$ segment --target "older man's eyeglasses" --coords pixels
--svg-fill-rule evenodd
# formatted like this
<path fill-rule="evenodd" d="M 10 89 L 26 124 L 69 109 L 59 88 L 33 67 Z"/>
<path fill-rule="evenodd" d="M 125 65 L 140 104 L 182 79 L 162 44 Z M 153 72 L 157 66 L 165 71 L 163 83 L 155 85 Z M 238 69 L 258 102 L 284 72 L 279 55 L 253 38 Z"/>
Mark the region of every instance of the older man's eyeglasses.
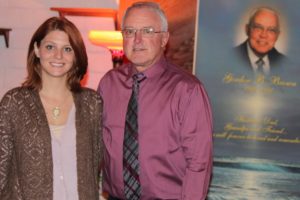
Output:
<path fill-rule="evenodd" d="M 250 26 L 252 30 L 258 33 L 264 33 L 262 32 L 266 31 L 266 33 L 273 35 L 275 35 L 279 33 L 279 29 L 276 27 L 265 27 L 259 24 L 253 23 L 255 24 L 253 24 Z"/>
<path fill-rule="evenodd" d="M 137 32 L 140 32 L 142 36 L 142 37 L 146 37 L 149 38 L 154 36 L 154 34 L 159 33 L 166 32 L 164 31 L 154 31 L 156 30 L 152 27 L 145 27 L 140 29 L 130 28 L 126 28 L 122 30 L 122 34 L 124 38 L 131 38 L 135 36 Z"/>

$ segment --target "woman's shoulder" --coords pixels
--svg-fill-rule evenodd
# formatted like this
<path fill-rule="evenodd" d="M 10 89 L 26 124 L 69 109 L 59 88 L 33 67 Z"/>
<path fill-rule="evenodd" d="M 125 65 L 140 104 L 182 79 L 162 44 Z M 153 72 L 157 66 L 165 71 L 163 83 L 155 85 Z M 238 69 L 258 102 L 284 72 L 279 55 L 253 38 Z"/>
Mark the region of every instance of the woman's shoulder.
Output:
<path fill-rule="evenodd" d="M 91 88 L 83 87 L 80 92 L 80 98 L 87 99 L 85 100 L 90 100 L 94 99 L 102 102 L 102 99 L 99 93 L 95 90 Z"/>
<path fill-rule="evenodd" d="M 0 106 L 2 107 L 11 108 L 18 107 L 21 105 L 22 105 L 27 102 L 32 102 L 31 100 L 29 101 L 25 100 L 28 99 L 33 99 L 34 94 L 33 96 L 34 91 L 28 88 L 24 87 L 16 87 L 7 91 L 2 98 L 0 102 Z"/>
<path fill-rule="evenodd" d="M 32 93 L 32 90 L 26 87 L 23 87 L 19 86 L 21 87 L 16 87 L 9 90 L 5 93 L 2 99 L 9 98 L 9 99 L 13 98 L 17 100 L 17 99 L 22 98 L 25 96 L 27 96 Z"/>
<path fill-rule="evenodd" d="M 98 92 L 95 90 L 91 88 L 86 87 L 82 87 L 81 92 L 82 95 L 88 95 L 95 96 L 99 96 Z"/>

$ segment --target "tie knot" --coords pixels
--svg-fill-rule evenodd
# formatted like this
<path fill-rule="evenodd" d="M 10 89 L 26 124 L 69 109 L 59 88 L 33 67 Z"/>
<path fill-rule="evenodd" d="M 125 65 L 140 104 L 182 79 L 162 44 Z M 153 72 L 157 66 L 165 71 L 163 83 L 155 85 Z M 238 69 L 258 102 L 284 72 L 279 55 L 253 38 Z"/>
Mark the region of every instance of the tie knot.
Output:
<path fill-rule="evenodd" d="M 132 77 L 135 83 L 139 83 L 143 81 L 146 77 L 143 73 L 137 73 L 132 76 L 134 77 Z"/>
<path fill-rule="evenodd" d="M 264 64 L 264 62 L 262 58 L 259 58 L 256 62 L 256 64 L 259 66 L 257 67 L 262 67 Z"/>

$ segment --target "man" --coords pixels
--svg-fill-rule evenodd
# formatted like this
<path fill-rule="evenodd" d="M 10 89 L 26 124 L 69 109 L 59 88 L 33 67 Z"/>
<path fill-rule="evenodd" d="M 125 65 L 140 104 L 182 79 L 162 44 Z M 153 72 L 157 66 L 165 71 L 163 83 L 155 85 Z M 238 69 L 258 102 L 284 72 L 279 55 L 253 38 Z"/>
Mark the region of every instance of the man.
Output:
<path fill-rule="evenodd" d="M 244 63 L 245 64 L 256 73 L 260 72 L 266 75 L 269 75 L 271 71 L 275 70 L 281 66 L 282 68 L 283 63 L 287 58 L 282 54 L 276 50 L 275 45 L 280 33 L 280 29 L 279 16 L 272 8 L 263 7 L 259 8 L 250 16 L 249 21 L 245 28 L 248 39 L 239 46 L 235 48 L 236 51 L 239 55 Z"/>
<path fill-rule="evenodd" d="M 202 84 L 193 76 L 185 72 L 167 61 L 164 56 L 164 51 L 168 41 L 169 37 L 167 20 L 164 13 L 155 2 L 138 2 L 129 7 L 124 15 L 122 24 L 123 44 L 125 54 L 130 62 L 108 72 L 101 80 L 98 89 L 104 100 L 104 118 L 103 122 L 104 128 L 103 138 L 105 145 L 104 160 L 105 158 L 103 190 L 109 194 L 109 199 L 128 199 L 132 200 L 139 199 L 145 200 L 156 199 L 183 199 L 188 200 L 205 199 L 210 181 L 212 166 L 212 122 L 211 111 L 208 98 Z M 137 97 L 130 96 L 138 87 L 137 108 L 137 115 L 127 117 L 126 110 L 134 110 L 130 102 Z M 131 136 L 138 140 L 127 145 L 127 139 Z M 127 154 L 125 153 L 128 149 L 139 150 Z M 137 117 L 136 124 L 132 125 L 131 119 Z M 127 155 L 134 155 L 128 162 Z M 140 75 L 139 81 L 132 78 Z M 128 135 L 128 131 L 134 132 Z M 133 131 L 137 126 L 137 131 Z M 126 155 L 123 159 L 123 153 Z"/>

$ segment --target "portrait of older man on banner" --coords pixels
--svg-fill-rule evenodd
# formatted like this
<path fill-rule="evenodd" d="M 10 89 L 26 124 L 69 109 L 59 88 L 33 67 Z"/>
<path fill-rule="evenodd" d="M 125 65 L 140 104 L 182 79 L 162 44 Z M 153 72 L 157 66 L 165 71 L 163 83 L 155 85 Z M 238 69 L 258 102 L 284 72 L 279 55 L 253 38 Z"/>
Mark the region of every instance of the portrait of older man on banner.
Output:
<path fill-rule="evenodd" d="M 284 66 L 288 60 L 286 56 L 278 51 L 275 47 L 277 41 L 280 36 L 281 29 L 280 28 L 280 22 L 279 13 L 270 7 L 259 7 L 250 15 L 248 23 L 245 26 L 245 32 L 248 38 L 241 44 L 234 49 L 239 56 L 245 66 L 252 70 L 256 73 L 261 73 L 267 75 L 269 75 L 271 71 Z"/>
<path fill-rule="evenodd" d="M 257 199 L 261 200 L 278 199 L 300 200 L 299 186 L 300 182 L 300 140 L 299 135 L 300 103 L 300 58 L 299 54 L 300 50 L 300 23 L 298 19 L 300 7 L 300 1 L 288 0 L 257 1 L 249 0 L 238 1 L 228 0 L 200 0 L 198 14 L 196 44 L 196 74 L 207 87 L 208 94 L 211 98 L 214 120 L 214 154 L 213 177 L 207 200 L 232 199 Z"/>

